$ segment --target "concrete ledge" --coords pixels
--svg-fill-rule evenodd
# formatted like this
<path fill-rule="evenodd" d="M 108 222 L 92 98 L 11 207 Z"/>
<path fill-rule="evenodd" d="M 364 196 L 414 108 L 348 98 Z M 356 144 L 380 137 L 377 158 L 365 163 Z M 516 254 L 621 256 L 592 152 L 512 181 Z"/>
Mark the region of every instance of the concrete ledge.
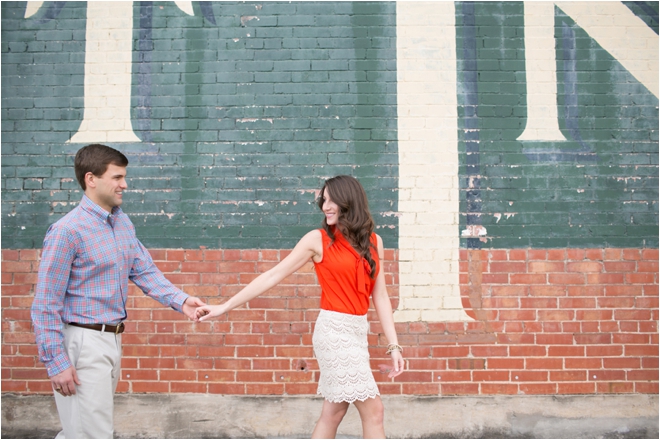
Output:
<path fill-rule="evenodd" d="M 658 395 L 575 395 L 571 396 L 477 396 L 451 397 L 383 396 L 386 412 L 386 430 L 388 437 L 401 438 L 659 438 Z M 120 394 L 115 397 L 115 437 L 121 438 L 308 438 L 320 413 L 322 399 L 309 396 L 242 396 L 182 394 Z M 2 438 L 53 438 L 60 428 L 53 397 L 40 395 L 22 396 L 2 394 Z M 362 436 L 358 412 L 352 407 L 339 429 L 338 437 L 353 438 Z"/>

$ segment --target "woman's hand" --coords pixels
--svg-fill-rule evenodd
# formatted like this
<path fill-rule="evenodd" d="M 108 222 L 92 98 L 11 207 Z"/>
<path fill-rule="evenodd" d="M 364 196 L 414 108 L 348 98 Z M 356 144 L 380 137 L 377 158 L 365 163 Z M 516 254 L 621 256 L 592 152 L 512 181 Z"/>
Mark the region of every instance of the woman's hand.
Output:
<path fill-rule="evenodd" d="M 194 320 L 199 322 L 203 321 L 220 316 L 227 312 L 227 308 L 225 304 L 219 305 L 206 305 L 199 307 L 194 311 L 195 315 Z"/>
<path fill-rule="evenodd" d="M 393 368 L 390 371 L 388 375 L 389 378 L 393 378 L 399 375 L 404 371 L 404 367 L 405 363 L 401 352 L 397 350 L 390 352 L 393 364 Z"/>

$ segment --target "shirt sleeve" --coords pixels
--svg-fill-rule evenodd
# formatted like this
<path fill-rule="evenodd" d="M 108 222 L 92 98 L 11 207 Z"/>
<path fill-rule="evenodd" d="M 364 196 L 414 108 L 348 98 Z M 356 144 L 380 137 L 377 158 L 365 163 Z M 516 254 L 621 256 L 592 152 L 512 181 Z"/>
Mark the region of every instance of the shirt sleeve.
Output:
<path fill-rule="evenodd" d="M 155 299 L 162 304 L 175 310 L 181 312 L 184 302 L 190 296 L 175 287 L 162 273 L 155 264 L 148 251 L 136 237 L 136 242 L 137 252 L 130 271 L 129 278 L 133 282 L 147 295 Z"/>
<path fill-rule="evenodd" d="M 49 378 L 71 367 L 71 363 L 64 347 L 63 325 L 62 316 L 64 308 L 64 300 L 73 262 L 76 255 L 75 239 L 66 228 L 56 225 L 51 225 L 44 240 L 35 293 L 35 298 L 32 305 L 31 314 L 40 360 L 45 364 Z"/>

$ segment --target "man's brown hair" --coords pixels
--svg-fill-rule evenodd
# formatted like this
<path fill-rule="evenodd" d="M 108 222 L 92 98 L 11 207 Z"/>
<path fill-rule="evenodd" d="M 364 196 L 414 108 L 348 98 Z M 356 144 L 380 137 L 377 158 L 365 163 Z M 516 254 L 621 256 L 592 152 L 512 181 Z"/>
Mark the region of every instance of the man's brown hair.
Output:
<path fill-rule="evenodd" d="M 102 144 L 91 144 L 80 149 L 76 154 L 74 162 L 74 166 L 76 177 L 83 190 L 86 190 L 85 175 L 89 172 L 98 177 L 102 176 L 106 171 L 109 164 L 111 164 L 122 167 L 126 167 L 129 162 L 126 156 L 117 150 Z"/>

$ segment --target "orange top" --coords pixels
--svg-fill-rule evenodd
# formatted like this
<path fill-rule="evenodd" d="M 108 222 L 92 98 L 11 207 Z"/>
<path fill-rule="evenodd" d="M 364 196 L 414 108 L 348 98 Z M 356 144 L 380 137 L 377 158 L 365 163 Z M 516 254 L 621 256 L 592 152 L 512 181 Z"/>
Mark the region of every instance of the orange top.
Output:
<path fill-rule="evenodd" d="M 322 289 L 321 300 L 321 309 L 339 312 L 354 315 L 365 315 L 369 307 L 369 299 L 375 285 L 376 280 L 370 277 L 371 268 L 369 264 L 351 245 L 338 229 L 334 229 L 335 239 L 333 243 L 326 231 L 321 228 L 323 243 L 323 258 L 321 262 L 314 263 L 317 276 Z M 376 263 L 376 275 L 379 273 L 380 265 L 377 250 L 377 240 L 375 232 L 369 241 L 375 246 L 371 249 L 372 257 Z"/>

